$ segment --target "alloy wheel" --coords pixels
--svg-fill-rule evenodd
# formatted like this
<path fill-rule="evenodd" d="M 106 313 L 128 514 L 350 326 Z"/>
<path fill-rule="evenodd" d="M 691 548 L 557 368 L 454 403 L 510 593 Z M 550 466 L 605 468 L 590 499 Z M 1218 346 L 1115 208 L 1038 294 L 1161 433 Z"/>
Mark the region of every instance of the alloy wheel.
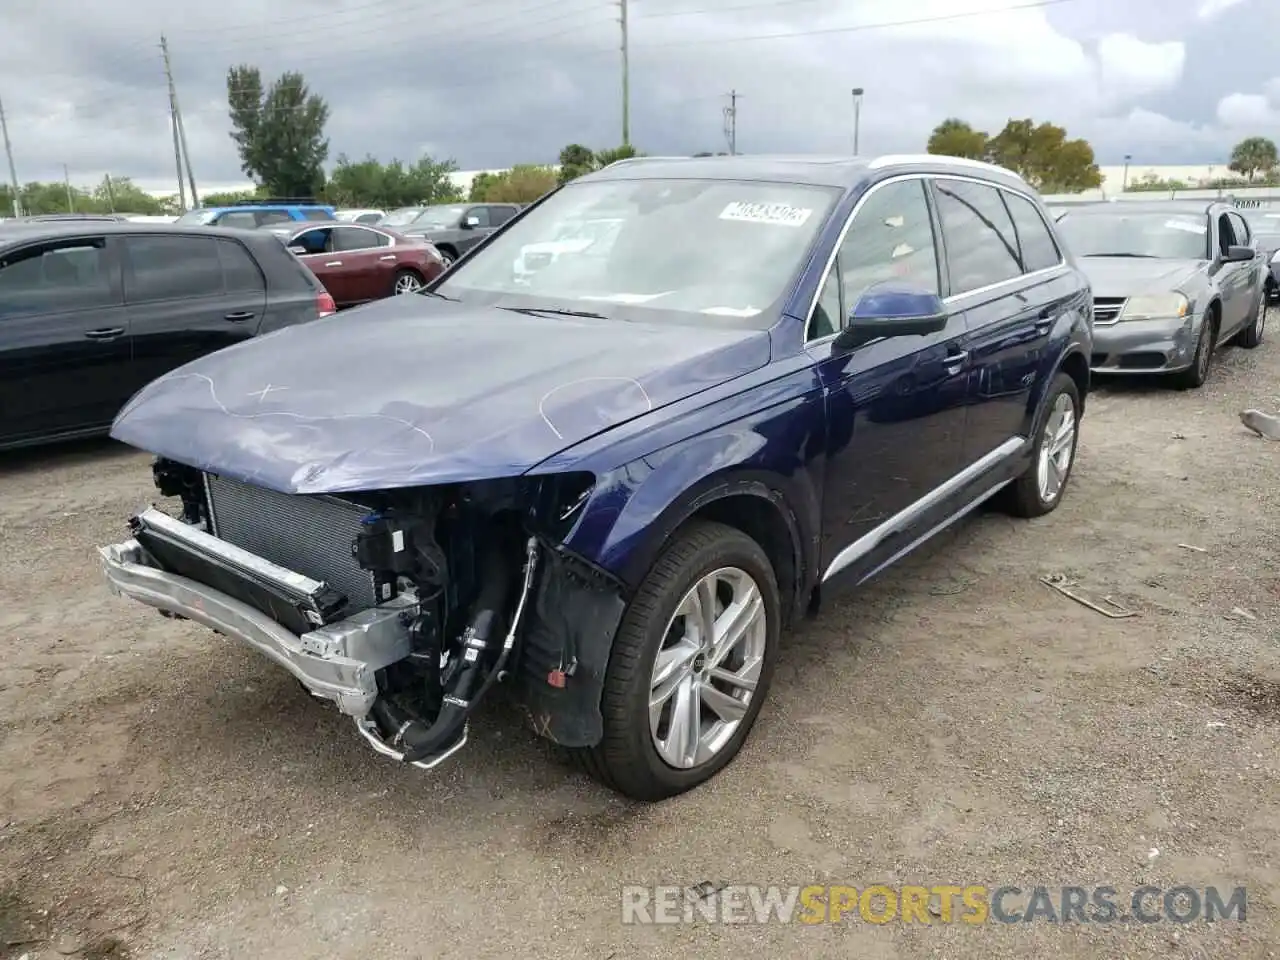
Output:
<path fill-rule="evenodd" d="M 1042 434 L 1037 472 L 1038 489 L 1042 501 L 1047 504 L 1052 503 L 1060 496 L 1074 457 L 1077 421 L 1073 399 L 1070 395 L 1063 393 L 1057 396 L 1046 420 Z"/>
<path fill-rule="evenodd" d="M 424 285 L 418 277 L 412 274 L 406 273 L 400 276 L 396 279 L 394 288 L 397 295 L 415 293 L 421 289 Z"/>
<path fill-rule="evenodd" d="M 663 643 L 656 655 L 650 681 L 649 714 L 651 737 L 659 757 L 672 768 L 691 769 L 712 760 L 730 742 L 745 716 L 758 683 L 767 643 L 767 621 L 764 601 L 756 581 L 741 568 L 725 567 L 706 574 L 685 594 L 667 626 Z"/>

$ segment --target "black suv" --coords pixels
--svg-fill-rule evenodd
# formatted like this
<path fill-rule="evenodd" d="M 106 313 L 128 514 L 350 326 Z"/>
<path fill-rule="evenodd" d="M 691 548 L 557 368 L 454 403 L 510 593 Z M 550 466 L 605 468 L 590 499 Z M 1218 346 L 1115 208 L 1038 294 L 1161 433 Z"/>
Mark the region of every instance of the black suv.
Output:
<path fill-rule="evenodd" d="M 334 311 L 333 299 L 272 233 L 85 221 L 0 224 L 0 449 L 106 433 L 114 417 L 138 388 L 190 360 L 268 331 L 322 317 Z"/>

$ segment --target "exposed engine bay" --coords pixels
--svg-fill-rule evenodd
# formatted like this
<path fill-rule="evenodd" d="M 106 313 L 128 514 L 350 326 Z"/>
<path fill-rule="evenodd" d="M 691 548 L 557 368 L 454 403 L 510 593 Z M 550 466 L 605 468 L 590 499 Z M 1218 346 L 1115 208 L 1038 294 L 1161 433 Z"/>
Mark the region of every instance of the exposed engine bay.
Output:
<path fill-rule="evenodd" d="M 338 496 L 283 494 L 158 458 L 153 467 L 157 490 L 183 504 L 178 518 L 153 507 L 131 519 L 132 540 L 101 549 L 106 575 L 114 591 L 243 640 L 292 672 L 307 690 L 352 717 L 362 737 L 380 753 L 429 769 L 464 745 L 471 715 L 497 682 L 513 677 L 529 722 L 540 734 L 569 746 L 589 745 L 600 738 L 599 694 L 609 647 L 624 605 L 618 583 L 559 547 L 591 493 L 594 477 L 579 473 Z"/>

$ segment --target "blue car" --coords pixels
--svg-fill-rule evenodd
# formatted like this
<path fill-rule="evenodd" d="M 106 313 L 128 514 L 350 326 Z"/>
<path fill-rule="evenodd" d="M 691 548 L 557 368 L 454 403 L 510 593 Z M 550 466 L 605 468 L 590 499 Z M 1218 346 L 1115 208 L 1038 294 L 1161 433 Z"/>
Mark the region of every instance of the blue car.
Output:
<path fill-rule="evenodd" d="M 1091 290 L 1034 191 L 1019 176 L 987 164 L 933 156 L 825 159 L 740 157 L 627 160 L 572 182 L 527 208 L 419 294 L 395 297 L 224 350 L 169 373 L 140 390 L 116 419 L 113 437 L 155 455 L 154 482 L 171 504 L 132 517 L 129 538 L 100 549 L 111 590 L 250 644 L 347 717 L 378 754 L 428 769 L 463 747 L 474 710 L 499 685 L 511 693 L 533 730 L 574 754 L 591 774 L 628 797 L 657 801 L 704 783 L 735 757 L 763 706 L 785 631 L 837 588 L 861 584 L 989 498 L 1021 518 L 1054 511 L 1067 489 L 1089 386 Z M 603 215 L 623 222 L 529 272 L 515 270 L 524 252 Z"/>
<path fill-rule="evenodd" d="M 205 226 L 242 229 L 255 229 L 276 224 L 306 221 L 331 221 L 336 219 L 336 208 L 309 200 L 271 199 L 241 201 L 231 206 L 198 208 L 186 212 L 175 221 L 180 225 Z"/>

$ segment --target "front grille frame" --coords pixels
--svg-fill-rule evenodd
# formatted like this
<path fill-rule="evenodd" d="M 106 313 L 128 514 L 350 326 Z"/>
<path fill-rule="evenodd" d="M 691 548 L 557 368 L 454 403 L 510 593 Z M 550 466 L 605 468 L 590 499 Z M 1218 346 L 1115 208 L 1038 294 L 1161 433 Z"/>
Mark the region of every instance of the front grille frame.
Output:
<path fill-rule="evenodd" d="M 371 508 L 355 501 L 330 495 L 286 494 L 234 479 L 206 472 L 202 477 L 212 534 L 225 542 L 325 584 L 345 597 L 350 611 L 372 608 L 378 603 L 375 575 L 358 567 L 351 546 Z"/>
<path fill-rule="evenodd" d="M 1110 326 L 1118 322 L 1127 298 L 1102 298 L 1094 297 L 1092 306 L 1094 326 Z"/>

